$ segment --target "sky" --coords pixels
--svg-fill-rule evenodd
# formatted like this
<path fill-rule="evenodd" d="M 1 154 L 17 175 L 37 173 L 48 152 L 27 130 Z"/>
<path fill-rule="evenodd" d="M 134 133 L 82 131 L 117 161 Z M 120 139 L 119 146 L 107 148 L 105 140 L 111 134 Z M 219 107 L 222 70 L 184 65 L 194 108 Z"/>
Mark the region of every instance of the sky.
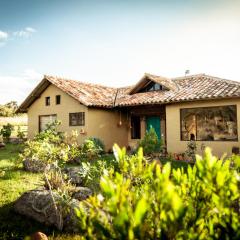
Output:
<path fill-rule="evenodd" d="M 204 73 L 224 78 L 240 81 L 240 0 L 86 0 L 0 0 L 0 105 L 15 99 L 20 104 L 42 78 L 44 74 L 64 77 L 77 80 L 117 87 L 131 85 L 137 82 L 145 72 L 166 77 L 174 77 L 183 76 L 186 70 L 190 70 L 190 74 Z"/>

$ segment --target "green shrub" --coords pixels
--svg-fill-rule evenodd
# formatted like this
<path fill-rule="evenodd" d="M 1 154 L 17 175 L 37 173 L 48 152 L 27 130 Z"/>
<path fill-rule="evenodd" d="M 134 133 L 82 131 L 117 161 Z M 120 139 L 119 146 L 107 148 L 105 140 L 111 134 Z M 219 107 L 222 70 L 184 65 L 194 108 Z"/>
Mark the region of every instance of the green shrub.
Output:
<path fill-rule="evenodd" d="M 63 142 L 64 138 L 64 137 L 63 133 L 59 132 L 57 129 L 61 122 L 57 120 L 54 121 L 48 124 L 47 125 L 45 130 L 35 135 L 37 136 L 34 137 L 34 141 L 42 141 L 48 142 L 54 144 L 59 144 Z"/>
<path fill-rule="evenodd" d="M 22 141 L 23 141 L 25 137 L 25 133 L 22 131 L 20 126 L 18 126 L 17 137 Z"/>
<path fill-rule="evenodd" d="M 46 130 L 39 133 L 34 137 L 34 139 L 26 142 L 25 147 L 22 154 L 20 154 L 20 159 L 23 160 L 28 159 L 33 161 L 33 165 L 35 160 L 40 161 L 45 165 L 52 164 L 57 164 L 61 165 L 73 158 L 76 157 L 76 150 L 74 145 L 74 149 L 70 146 L 64 143 L 63 135 L 57 131 L 57 128 L 60 124 L 59 120 L 47 125 Z"/>
<path fill-rule="evenodd" d="M 185 151 L 187 158 L 188 156 L 188 160 L 195 162 L 196 160 L 196 156 L 197 146 L 196 141 L 191 140 L 191 142 L 190 140 L 187 144 L 187 148 L 186 153 Z"/>
<path fill-rule="evenodd" d="M 1 134 L 2 136 L 4 140 L 4 141 L 9 142 L 11 134 L 12 134 L 13 129 L 13 125 L 12 125 L 8 123 L 9 124 L 3 125 L 3 126 L 0 132 L 0 136 Z"/>
<path fill-rule="evenodd" d="M 98 158 L 103 151 L 103 150 L 97 141 L 90 138 L 85 140 L 81 147 L 82 153 L 82 157 L 86 159 L 91 160 Z"/>
<path fill-rule="evenodd" d="M 149 131 L 146 131 L 146 133 L 143 139 L 140 141 L 139 146 L 143 148 L 145 154 L 148 155 L 153 153 L 160 152 L 162 144 L 161 140 L 159 140 L 157 135 L 155 129 L 151 127 Z"/>
<path fill-rule="evenodd" d="M 81 235 L 84 239 L 221 239 L 239 239 L 240 235 L 240 230 L 239 209 L 233 206 L 237 200 L 239 204 L 239 177 L 238 173 L 230 168 L 230 160 L 224 162 L 212 156 L 211 151 L 207 148 L 203 158 L 197 157 L 196 163 L 194 167 L 189 166 L 186 173 L 181 169 L 171 171 L 171 165 L 168 163 L 162 167 L 154 162 L 148 165 L 143 156 L 141 147 L 137 155 L 130 157 L 126 155 L 126 149 L 120 150 L 118 146 L 114 146 L 114 151 L 118 165 L 118 171 L 111 168 L 105 170 L 100 182 L 101 191 L 98 195 L 91 197 L 85 201 L 80 203 L 80 208 L 76 211 L 79 220 Z"/>
<path fill-rule="evenodd" d="M 97 148 L 100 150 L 100 153 L 104 153 L 105 149 L 105 146 L 102 140 L 98 138 L 94 137 L 90 137 L 89 140 L 92 140 Z"/>

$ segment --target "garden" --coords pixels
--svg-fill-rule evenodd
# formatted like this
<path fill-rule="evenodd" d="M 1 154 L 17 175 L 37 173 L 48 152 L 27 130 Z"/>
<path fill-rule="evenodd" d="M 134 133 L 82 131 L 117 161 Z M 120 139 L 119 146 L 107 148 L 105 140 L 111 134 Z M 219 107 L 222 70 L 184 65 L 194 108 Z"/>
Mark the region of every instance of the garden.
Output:
<path fill-rule="evenodd" d="M 33 140 L 16 144 L 8 143 L 0 152 L 0 239 L 22 239 L 30 237 L 33 233 L 42 232 L 50 239 L 240 239 L 240 202 L 239 198 L 240 174 L 240 156 L 233 156 L 229 159 L 218 159 L 212 155 L 210 149 L 206 148 L 203 156 L 195 156 L 193 143 L 189 146 L 188 153 L 191 162 L 175 161 L 171 155 L 162 155 L 163 147 L 151 128 L 136 150 L 129 152 L 115 144 L 112 153 L 104 153 L 104 143 L 98 138 L 89 138 L 79 145 L 77 140 L 78 134 L 74 131 L 69 135 L 59 133 L 57 129 L 59 121 L 48 125 L 46 130 L 36 135 Z"/>

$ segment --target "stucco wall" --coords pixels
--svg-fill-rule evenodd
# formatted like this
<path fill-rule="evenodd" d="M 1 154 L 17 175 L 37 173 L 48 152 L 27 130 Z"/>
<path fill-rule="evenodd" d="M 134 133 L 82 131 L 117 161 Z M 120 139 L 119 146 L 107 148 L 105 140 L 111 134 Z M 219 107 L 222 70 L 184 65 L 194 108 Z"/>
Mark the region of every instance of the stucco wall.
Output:
<path fill-rule="evenodd" d="M 111 149 L 112 149 L 113 144 L 116 143 L 120 146 L 123 147 L 123 146 L 127 146 L 127 140 L 128 142 L 127 136 L 128 132 L 126 115 L 122 113 L 121 114 L 121 120 L 122 124 L 121 126 L 119 125 L 120 119 L 120 112 L 116 110 L 99 109 L 93 108 L 89 108 L 88 115 L 89 119 L 88 126 L 88 136 L 97 137 L 103 140 L 105 144 L 106 148 L 107 151 Z"/>
<path fill-rule="evenodd" d="M 72 130 L 76 130 L 80 131 L 82 129 L 87 132 L 88 126 L 88 108 L 81 104 L 76 100 L 71 97 L 53 85 L 50 85 L 42 94 L 40 98 L 35 101 L 28 110 L 28 138 L 33 138 L 35 134 L 39 131 L 39 116 L 44 115 L 57 114 L 57 119 L 62 122 L 58 129 L 59 131 L 71 133 Z M 85 112 L 85 126 L 69 126 L 69 113 L 73 113 L 75 112 Z M 56 95 L 61 95 L 61 105 L 56 105 L 55 99 Z M 50 106 L 45 106 L 45 97 L 50 96 Z M 82 142 L 87 136 L 79 134 L 79 142 Z"/>
<path fill-rule="evenodd" d="M 197 141 L 197 150 L 198 154 L 202 154 L 201 145 L 203 144 L 212 148 L 214 154 L 220 157 L 225 153 L 229 155 L 231 154 L 233 145 L 240 147 L 240 141 L 239 143 L 240 135 L 240 99 L 231 99 L 227 100 L 222 100 L 206 101 L 176 104 L 166 105 L 166 121 L 167 143 L 167 148 L 168 152 L 173 153 L 180 153 L 184 152 L 187 148 L 187 141 L 181 141 L 180 130 L 180 109 L 183 108 L 205 107 L 212 106 L 233 105 L 237 105 L 237 109 L 238 131 L 238 142 L 222 141 Z"/>
<path fill-rule="evenodd" d="M 73 130 L 77 130 L 79 133 L 79 138 L 78 136 L 79 143 L 82 143 L 86 138 L 91 137 L 97 137 L 103 140 L 106 146 L 106 150 L 110 150 L 115 142 L 122 146 L 127 146 L 127 123 L 126 116 L 122 114 L 122 127 L 118 126 L 119 121 L 120 117 L 119 112 L 115 111 L 102 109 L 88 108 L 81 104 L 76 100 L 71 97 L 53 85 L 50 85 L 42 94 L 40 98 L 35 101 L 28 110 L 28 136 L 31 140 L 39 130 L 39 115 L 44 115 L 57 114 L 57 119 L 63 123 L 59 127 L 59 131 L 70 133 Z M 69 126 L 69 113 L 73 113 L 75 112 L 85 112 L 85 126 Z M 56 106 L 55 99 L 56 95 L 61 95 L 61 104 Z M 45 106 L 45 97 L 47 97 L 50 96 L 51 100 L 50 106 Z M 83 129 L 86 134 L 80 134 L 81 129 Z"/>

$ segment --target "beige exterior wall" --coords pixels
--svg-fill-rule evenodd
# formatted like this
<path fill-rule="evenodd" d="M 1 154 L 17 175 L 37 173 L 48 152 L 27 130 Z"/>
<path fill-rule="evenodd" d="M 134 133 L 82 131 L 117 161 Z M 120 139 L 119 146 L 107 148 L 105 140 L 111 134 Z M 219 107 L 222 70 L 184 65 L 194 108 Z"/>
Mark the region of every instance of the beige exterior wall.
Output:
<path fill-rule="evenodd" d="M 170 153 L 181 153 L 187 150 L 187 141 L 181 141 L 180 130 L 180 109 L 183 108 L 206 107 L 212 106 L 235 105 L 237 105 L 237 109 L 238 131 L 238 142 L 222 141 L 197 141 L 197 150 L 198 154 L 202 154 L 201 145 L 203 144 L 212 148 L 213 152 L 216 156 L 221 157 L 225 153 L 231 155 L 233 145 L 234 146 L 240 147 L 240 140 L 239 142 L 240 136 L 240 99 L 231 99 L 227 100 L 214 100 L 183 103 L 168 105 L 166 107 L 166 121 L 167 143 L 167 151 Z"/>
<path fill-rule="evenodd" d="M 71 133 L 73 129 L 79 132 L 83 129 L 86 133 L 88 128 L 88 108 L 81 104 L 76 100 L 71 97 L 53 85 L 50 85 L 42 94 L 40 98 L 35 101 L 28 110 L 28 138 L 32 139 L 39 130 L 39 115 L 47 115 L 56 114 L 58 119 L 63 123 L 58 127 L 59 131 L 64 132 Z M 85 126 L 69 126 L 69 113 L 73 113 L 75 112 L 85 112 Z M 56 95 L 61 95 L 61 104 L 56 105 L 55 99 Z M 50 106 L 45 106 L 45 97 L 50 97 Z M 82 142 L 86 137 L 86 135 L 79 134 L 79 142 Z"/>
<path fill-rule="evenodd" d="M 120 119 L 120 115 L 118 111 L 108 110 L 103 109 L 87 108 L 86 106 L 82 105 L 76 100 L 58 88 L 51 84 L 42 94 L 40 98 L 35 101 L 28 110 L 28 138 L 32 139 L 39 130 L 39 115 L 47 115 L 56 114 L 58 119 L 63 123 L 59 127 L 59 131 L 70 133 L 74 130 L 78 130 L 79 135 L 78 139 L 81 144 L 87 137 L 97 137 L 101 139 L 106 146 L 106 150 L 110 150 L 115 142 L 121 146 L 127 146 L 127 122 L 125 114 L 121 116 L 122 120 L 122 125 L 118 126 Z M 69 126 L 69 113 L 73 113 L 75 112 L 85 112 L 85 126 Z M 61 104 L 56 106 L 55 99 L 56 95 L 61 95 Z M 45 106 L 45 97 L 50 97 L 50 106 Z M 81 134 L 82 130 L 84 131 L 84 134 Z"/>
<path fill-rule="evenodd" d="M 99 109 L 93 108 L 89 108 L 88 115 L 89 119 L 88 126 L 88 130 L 87 135 L 92 137 L 96 137 L 101 139 L 103 140 L 106 147 L 106 151 L 112 149 L 113 143 L 117 143 L 120 147 L 127 146 L 128 138 L 127 140 L 128 129 L 128 125 L 127 119 L 125 114 L 121 113 L 121 117 L 120 116 L 120 112 L 116 110 Z M 121 118 L 121 123 L 123 124 L 119 124 L 120 120 L 120 119 Z"/>

